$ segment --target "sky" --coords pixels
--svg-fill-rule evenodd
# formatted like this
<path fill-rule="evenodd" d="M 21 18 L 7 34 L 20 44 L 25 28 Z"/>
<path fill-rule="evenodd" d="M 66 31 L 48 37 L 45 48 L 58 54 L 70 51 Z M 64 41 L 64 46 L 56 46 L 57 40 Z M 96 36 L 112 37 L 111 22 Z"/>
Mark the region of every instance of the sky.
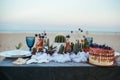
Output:
<path fill-rule="evenodd" d="M 0 31 L 19 30 L 49 30 L 53 31 L 58 30 L 71 30 L 79 28 L 79 27 L 89 31 L 107 31 L 120 32 L 120 0 L 0 0 Z"/>

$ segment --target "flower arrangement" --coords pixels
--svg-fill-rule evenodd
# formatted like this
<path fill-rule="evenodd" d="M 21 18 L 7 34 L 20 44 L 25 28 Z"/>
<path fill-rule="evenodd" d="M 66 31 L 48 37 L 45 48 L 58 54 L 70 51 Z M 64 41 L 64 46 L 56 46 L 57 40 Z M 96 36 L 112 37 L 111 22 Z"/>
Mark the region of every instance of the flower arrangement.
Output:
<path fill-rule="evenodd" d="M 76 35 L 78 35 L 78 39 L 76 39 L 76 42 L 72 42 L 70 41 L 69 40 L 71 36 L 70 34 L 69 36 L 69 34 L 65 36 L 66 35 L 56 35 L 54 39 L 54 42 L 58 44 L 56 45 L 50 45 L 49 37 L 48 39 L 47 37 L 47 33 L 44 31 L 43 33 L 35 34 L 35 36 L 39 38 L 36 44 L 35 48 L 33 48 L 33 52 L 36 52 L 34 51 L 39 52 L 43 52 L 44 51 L 51 55 L 55 52 L 62 54 L 67 53 L 73 53 L 77 54 L 79 52 L 83 52 L 81 51 L 88 52 L 89 50 L 89 46 L 90 46 L 88 41 L 86 37 L 87 36 L 82 36 L 83 37 L 81 40 L 81 34 L 82 32 L 83 34 L 83 30 L 80 28 L 78 28 L 78 31 Z M 74 32 L 74 31 L 70 31 L 72 35 Z M 36 47 L 36 51 L 35 49 Z"/>

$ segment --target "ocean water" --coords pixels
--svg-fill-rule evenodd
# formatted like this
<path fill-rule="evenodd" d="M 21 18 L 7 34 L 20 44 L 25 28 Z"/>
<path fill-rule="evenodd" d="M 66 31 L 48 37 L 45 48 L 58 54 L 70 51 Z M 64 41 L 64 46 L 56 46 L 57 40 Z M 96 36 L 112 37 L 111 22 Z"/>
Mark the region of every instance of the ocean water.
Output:
<path fill-rule="evenodd" d="M 40 33 L 46 31 L 48 33 L 67 33 L 67 34 L 71 33 L 72 30 L 74 34 L 75 33 L 79 33 L 81 32 L 77 29 L 81 28 L 83 31 L 83 33 L 87 33 L 85 32 L 87 31 L 92 34 L 120 34 L 120 28 L 119 30 L 120 27 L 115 27 L 117 28 L 113 27 L 109 28 L 111 27 L 107 28 L 109 27 L 104 28 L 98 27 L 86 27 L 72 26 L 61 25 L 53 26 L 48 25 L 46 26 L 23 26 L 9 25 L 0 25 L 0 33 Z"/>
<path fill-rule="evenodd" d="M 41 33 L 45 31 L 43 30 L 44 31 L 40 30 L 4 30 L 6 31 L 0 30 L 0 33 Z M 112 32 L 108 31 L 110 32 L 106 31 L 107 32 L 103 31 L 88 31 L 89 34 L 120 34 L 120 32 L 113 32 L 111 31 Z M 70 34 L 71 32 L 72 31 L 64 30 L 56 30 L 50 31 L 52 30 L 48 30 L 44 32 L 51 33 L 61 33 Z M 85 33 L 87 32 L 85 31 L 81 32 L 77 31 L 73 31 L 73 34 L 78 33 L 86 34 Z"/>

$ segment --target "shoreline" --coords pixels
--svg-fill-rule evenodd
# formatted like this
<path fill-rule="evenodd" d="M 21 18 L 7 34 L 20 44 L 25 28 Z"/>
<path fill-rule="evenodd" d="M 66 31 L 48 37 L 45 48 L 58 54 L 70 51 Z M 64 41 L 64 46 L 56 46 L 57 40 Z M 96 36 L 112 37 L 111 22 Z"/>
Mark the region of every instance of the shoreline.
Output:
<path fill-rule="evenodd" d="M 11 34 L 9 33 L 41 33 L 45 31 L 36 30 L 23 30 L 25 31 L 21 30 L 23 31 L 19 30 L 14 30 L 12 31 L 0 31 L 0 34 L 4 33 L 8 34 L 7 33 Z M 89 34 L 120 34 L 120 32 L 112 32 L 98 31 L 88 31 Z M 68 34 L 69 33 L 70 34 L 72 32 L 68 31 L 46 31 L 48 33 L 63 33 Z M 79 31 L 77 31 L 77 30 L 73 32 L 75 33 Z M 85 34 L 86 32 L 87 31 L 82 32 Z"/>

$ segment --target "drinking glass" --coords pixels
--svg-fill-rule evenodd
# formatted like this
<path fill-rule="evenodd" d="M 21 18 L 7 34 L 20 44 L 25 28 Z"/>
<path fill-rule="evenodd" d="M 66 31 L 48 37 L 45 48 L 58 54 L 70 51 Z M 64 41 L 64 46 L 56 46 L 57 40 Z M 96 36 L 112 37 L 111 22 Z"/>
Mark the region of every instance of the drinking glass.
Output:
<path fill-rule="evenodd" d="M 93 37 L 87 37 L 87 40 L 89 43 L 90 46 L 93 42 Z"/>
<path fill-rule="evenodd" d="M 35 37 L 29 36 L 27 36 L 26 39 L 27 46 L 29 47 L 29 50 L 30 52 L 35 42 Z"/>

